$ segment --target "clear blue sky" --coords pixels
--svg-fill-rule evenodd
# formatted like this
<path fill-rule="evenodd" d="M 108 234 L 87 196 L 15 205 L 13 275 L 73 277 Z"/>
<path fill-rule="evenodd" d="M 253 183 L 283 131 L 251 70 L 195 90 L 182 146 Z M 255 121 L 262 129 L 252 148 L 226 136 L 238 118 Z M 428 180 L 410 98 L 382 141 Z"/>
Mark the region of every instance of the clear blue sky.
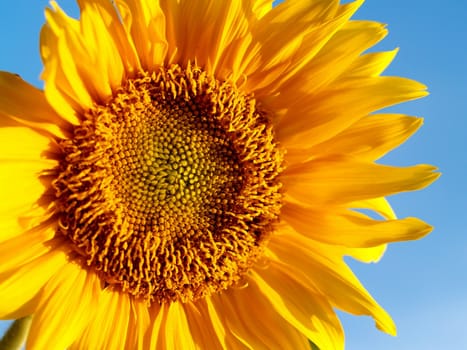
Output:
<path fill-rule="evenodd" d="M 396 107 L 391 110 L 425 117 L 425 125 L 413 138 L 385 159 L 389 163 L 400 165 L 423 163 L 436 164 L 441 170 L 444 176 L 428 189 L 420 192 L 398 195 L 391 200 L 398 216 L 417 216 L 433 224 L 436 230 L 422 241 L 391 245 L 381 263 L 374 265 L 350 264 L 374 296 L 392 315 L 398 325 L 399 335 L 394 338 L 376 331 L 370 318 L 342 315 L 347 339 L 347 350 L 432 350 L 436 349 L 461 350 L 467 347 L 467 231 L 463 222 L 467 212 L 467 1 L 449 1 L 447 5 L 431 0 L 367 0 L 354 18 L 369 19 L 387 23 L 391 33 L 377 49 L 400 48 L 399 55 L 385 74 L 411 77 L 428 85 L 431 95 L 427 98 Z M 43 21 L 43 8 L 48 5 L 46 0 L 3 1 L 0 13 L 0 41 L 1 45 L 0 69 L 15 72 L 31 83 L 40 86 L 39 76 L 41 67 L 38 50 L 38 33 Z M 74 0 L 59 1 L 64 9 L 76 11 Z M 7 323 L 0 322 L 0 333 Z"/>

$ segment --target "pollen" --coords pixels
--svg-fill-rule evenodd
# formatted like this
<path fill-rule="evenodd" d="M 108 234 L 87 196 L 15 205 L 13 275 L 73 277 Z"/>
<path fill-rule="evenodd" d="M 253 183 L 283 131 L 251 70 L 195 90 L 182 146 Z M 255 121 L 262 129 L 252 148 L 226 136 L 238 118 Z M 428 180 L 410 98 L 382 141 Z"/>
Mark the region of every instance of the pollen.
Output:
<path fill-rule="evenodd" d="M 230 83 L 219 81 L 205 73 L 202 69 L 189 65 L 185 68 L 175 65 L 130 79 L 105 103 L 98 105 L 81 115 L 81 123 L 75 127 L 71 137 L 59 143 L 63 154 L 54 184 L 59 219 L 58 232 L 67 238 L 81 263 L 97 272 L 104 284 L 150 302 L 192 301 L 226 289 L 238 283 L 260 256 L 278 218 L 281 204 L 281 185 L 279 179 L 282 163 L 282 154 L 274 139 L 271 122 L 266 113 L 257 106 L 253 97 L 242 93 Z"/>

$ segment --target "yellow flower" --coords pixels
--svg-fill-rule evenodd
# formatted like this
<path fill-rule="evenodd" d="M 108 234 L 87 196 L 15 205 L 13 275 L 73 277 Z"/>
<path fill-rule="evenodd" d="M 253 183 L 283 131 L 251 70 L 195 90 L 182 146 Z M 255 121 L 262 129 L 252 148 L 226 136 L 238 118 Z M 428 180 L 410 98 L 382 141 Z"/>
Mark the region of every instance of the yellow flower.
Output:
<path fill-rule="evenodd" d="M 334 308 L 359 315 L 371 315 L 380 329 L 393 335 L 396 329 L 390 317 L 371 297 L 342 259 L 346 255 L 368 263 L 380 259 L 388 242 L 418 239 L 432 228 L 416 218 L 397 219 L 384 196 L 425 187 L 438 177 L 432 166 L 422 165 L 403 168 L 375 164 L 376 160 L 406 140 L 422 124 L 421 119 L 397 114 L 372 114 L 382 108 L 426 95 L 424 85 L 404 78 L 379 76 L 397 52 L 364 53 L 387 34 L 382 23 L 349 20 L 363 1 L 341 4 L 337 0 L 287 1 L 273 8 L 269 0 L 79 0 L 80 20 L 69 18 L 53 0 L 41 33 L 40 46 L 44 67 L 44 91 L 34 88 L 15 75 L 3 72 L 0 76 L 0 208 L 0 317 L 8 319 L 34 314 L 26 347 L 33 349 L 309 349 L 308 338 L 321 349 L 344 349 L 343 332 Z M 382 216 L 378 219 L 365 214 L 368 210 Z"/>

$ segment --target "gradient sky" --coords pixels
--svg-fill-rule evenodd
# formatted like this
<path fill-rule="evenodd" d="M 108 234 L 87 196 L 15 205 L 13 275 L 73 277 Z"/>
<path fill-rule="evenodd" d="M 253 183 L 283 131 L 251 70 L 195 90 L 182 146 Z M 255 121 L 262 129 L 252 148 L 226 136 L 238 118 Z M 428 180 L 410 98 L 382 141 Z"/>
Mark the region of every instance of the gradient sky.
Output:
<path fill-rule="evenodd" d="M 425 191 L 398 195 L 390 199 L 399 217 L 414 216 L 419 217 L 435 226 L 435 232 L 421 241 L 391 245 L 381 263 L 368 265 L 350 262 L 351 266 L 376 299 L 391 313 L 398 327 L 399 336 L 392 337 L 375 330 L 371 318 L 342 315 L 346 336 L 346 350 L 429 350 L 436 349 L 461 350 L 467 347 L 467 234 L 463 221 L 467 212 L 467 0 L 443 2 L 430 0 L 367 0 L 354 18 L 374 20 L 388 24 L 389 36 L 375 48 L 381 50 L 400 48 L 399 54 L 385 74 L 410 77 L 428 85 L 431 95 L 424 99 L 394 107 L 391 111 L 425 117 L 425 124 L 419 132 L 406 143 L 383 160 L 396 166 L 423 163 L 436 164 L 444 175 Z M 38 50 L 38 34 L 43 21 L 43 9 L 49 2 L 45 0 L 3 1 L 0 13 L 0 69 L 17 73 L 34 85 L 41 86 L 39 78 L 41 67 Z M 76 6 L 72 0 L 58 1 L 65 10 L 76 13 Z M 8 323 L 0 322 L 0 334 Z"/>

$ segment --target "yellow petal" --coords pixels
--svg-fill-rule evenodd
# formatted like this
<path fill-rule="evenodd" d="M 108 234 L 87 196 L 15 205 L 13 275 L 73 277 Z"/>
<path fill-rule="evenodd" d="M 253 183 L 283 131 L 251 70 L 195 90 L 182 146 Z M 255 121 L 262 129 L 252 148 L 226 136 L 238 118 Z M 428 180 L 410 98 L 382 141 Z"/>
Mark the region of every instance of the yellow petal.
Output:
<path fill-rule="evenodd" d="M 52 249 L 52 245 L 49 240 L 55 235 L 55 225 L 47 222 L 43 224 L 15 237 L 0 243 L 0 275 L 9 271 L 9 270 L 17 268 L 34 260 L 50 251 Z"/>
<path fill-rule="evenodd" d="M 332 138 L 311 148 L 308 154 L 343 154 L 357 156 L 363 160 L 375 160 L 381 157 L 407 140 L 423 123 L 423 119 L 403 115 L 391 114 L 380 114 L 367 116 L 361 119 L 339 134 Z"/>
<path fill-rule="evenodd" d="M 386 219 L 397 219 L 396 215 L 391 206 L 385 197 L 378 197 L 380 198 L 375 198 L 357 201 L 349 203 L 348 207 L 356 209 L 363 209 L 370 210 L 380 215 Z"/>
<path fill-rule="evenodd" d="M 163 65 L 165 60 L 167 51 L 166 26 L 166 20 L 158 1 L 144 1 L 118 0 L 115 2 L 118 9 L 126 31 L 131 37 L 138 55 L 143 69 L 150 71 L 155 67 Z"/>
<path fill-rule="evenodd" d="M 261 18 L 269 12 L 273 7 L 273 0 L 253 0 L 253 12 L 256 14 L 257 18 Z"/>
<path fill-rule="evenodd" d="M 293 203 L 287 203 L 282 207 L 281 217 L 298 232 L 306 236 L 322 242 L 350 247 L 373 247 L 392 242 L 411 240 L 418 239 L 429 233 L 433 228 L 417 218 L 408 218 L 397 220 L 375 220 L 356 212 L 350 211 L 343 211 L 334 213 L 317 209 L 306 207 Z"/>
<path fill-rule="evenodd" d="M 366 263 L 375 263 L 379 261 L 383 256 L 387 248 L 387 244 L 383 244 L 374 247 L 356 248 L 349 248 L 345 249 L 344 255 L 349 256 L 361 262 Z"/>
<path fill-rule="evenodd" d="M 107 289 L 101 291 L 100 286 L 96 290 L 97 296 L 94 298 L 99 302 L 93 310 L 87 310 L 91 316 L 90 322 L 86 326 L 86 327 L 77 339 L 78 339 L 73 346 L 77 349 L 119 349 L 125 344 L 128 332 L 130 312 L 130 302 L 129 295 Z"/>
<path fill-rule="evenodd" d="M 398 48 L 392 51 L 369 53 L 365 54 L 356 59 L 343 75 L 340 77 L 344 79 L 360 77 L 375 77 L 380 75 L 389 65 L 393 60 L 397 54 Z"/>
<path fill-rule="evenodd" d="M 388 152 L 397 147 L 409 138 L 423 123 L 423 119 L 419 118 L 396 114 L 379 114 L 366 116 L 360 119 L 343 131 L 323 142 L 317 144 L 309 148 L 298 147 L 294 146 L 288 147 L 285 160 L 290 164 L 301 163 L 309 160 L 318 155 L 322 156 L 327 155 L 340 154 L 358 157 L 363 160 L 373 161 L 383 156 Z"/>
<path fill-rule="evenodd" d="M 45 83 L 45 87 L 44 92 L 48 102 L 59 115 L 75 125 L 79 125 L 79 114 L 92 106 L 92 100 L 82 81 L 78 76 L 68 49 L 65 42 L 64 35 L 60 30 L 58 25 L 55 31 L 60 33 L 62 39 L 59 44 L 58 36 L 52 29 L 53 22 L 49 20 L 48 24 L 44 25 L 41 30 L 40 37 L 40 48 L 44 69 L 41 76 Z M 61 25 L 77 29 L 78 23 L 70 20 Z M 58 12 L 61 16 L 55 15 L 57 22 L 66 17 L 62 12 Z M 46 15 L 54 12 L 46 10 Z"/>
<path fill-rule="evenodd" d="M 163 328 L 166 322 L 167 316 L 167 306 L 164 302 L 163 304 L 153 303 L 150 310 L 150 314 L 152 319 L 152 328 L 150 328 L 148 334 L 150 349 L 166 349 L 165 342 L 163 331 L 164 332 Z"/>
<path fill-rule="evenodd" d="M 43 289 L 38 304 L 37 309 L 34 315 L 26 347 L 34 349 L 43 349 L 60 350 L 69 347 L 81 334 L 84 329 L 92 318 L 93 312 L 98 304 L 96 298 L 96 290 L 100 282 L 96 275 L 88 272 L 72 262 L 68 262 L 53 276 Z"/>
<path fill-rule="evenodd" d="M 375 319 L 378 328 L 390 334 L 395 335 L 395 325 L 390 317 L 375 301 L 365 289 L 344 262 L 342 257 L 334 252 L 333 248 L 295 234 L 283 234 L 272 237 L 269 247 L 275 264 L 285 273 L 289 274 L 302 284 L 313 286 L 335 306 L 342 310 L 358 315 L 370 315 Z"/>
<path fill-rule="evenodd" d="M 276 312 L 255 286 L 245 286 L 247 287 L 237 289 L 233 288 L 219 295 L 212 298 L 213 304 L 218 314 L 222 316 L 227 332 L 232 332 L 244 345 L 242 346 L 251 349 L 297 349 L 310 350 L 307 338 L 293 327 Z M 235 348 L 232 343 L 229 348 Z"/>
<path fill-rule="evenodd" d="M 400 192 L 420 189 L 425 187 L 439 177 L 439 173 L 434 173 L 435 167 L 427 165 L 420 165 L 409 167 L 394 167 L 365 162 L 346 157 L 336 156 L 312 160 L 305 163 L 288 167 L 281 176 L 287 195 L 311 206 L 315 206 L 346 203 L 354 201 L 384 196 Z"/>
<path fill-rule="evenodd" d="M 247 44 L 251 41 L 248 18 L 245 14 L 247 1 L 228 0 L 218 1 L 201 0 L 196 2 L 190 1 L 182 1 L 178 3 L 171 1 L 160 1 L 166 15 L 170 62 L 183 62 L 194 61 L 208 72 L 221 79 L 229 78 L 233 72 L 236 76 L 234 80 L 243 74 L 237 70 L 238 65 L 243 63 L 242 58 L 247 52 L 248 48 Z"/>
<path fill-rule="evenodd" d="M 224 349 L 228 348 L 227 344 L 228 330 L 219 315 L 214 308 L 211 299 L 208 297 L 192 303 L 186 303 L 186 309 L 187 319 L 194 341 L 198 348 L 203 349 Z"/>
<path fill-rule="evenodd" d="M 48 221 L 53 214 L 54 213 L 46 208 L 34 204 L 33 208 L 27 209 L 30 205 L 26 203 L 26 206 L 13 209 L 9 208 L 4 212 L 0 212 L 0 242 L 3 242 L 18 236 L 29 230 L 31 230 L 39 226 L 44 222 Z"/>
<path fill-rule="evenodd" d="M 394 77 L 376 77 L 372 78 L 359 78 L 343 80 L 338 80 L 321 91 L 313 94 L 297 94 L 295 90 L 286 91 L 277 98 L 278 108 L 284 108 L 283 104 L 289 105 L 289 110 L 279 122 L 277 126 L 277 137 L 285 147 L 310 147 L 327 140 L 348 128 L 361 118 L 377 110 L 403 102 L 419 98 L 427 95 L 425 86 L 409 79 Z"/>
<path fill-rule="evenodd" d="M 29 162 L 36 162 L 41 163 L 44 168 L 48 167 L 50 168 L 55 166 L 59 163 L 49 156 L 51 149 L 53 149 L 53 145 L 51 139 L 27 127 L 0 127 L 0 161 L 4 162 L 8 161 Z"/>
<path fill-rule="evenodd" d="M 141 68 L 139 56 L 132 37 L 127 28 L 122 21 L 123 19 L 117 11 L 114 5 L 107 0 L 78 0 L 79 5 L 82 13 L 81 18 L 83 31 L 89 30 L 89 40 L 86 35 L 86 41 L 92 40 L 99 47 L 101 55 L 104 48 L 106 57 L 101 57 L 104 66 L 107 60 L 108 77 L 113 91 L 119 87 L 122 77 L 127 75 L 131 76 L 137 73 Z M 146 33 L 152 33 L 151 30 Z M 106 39 L 108 42 L 103 43 Z"/>
<path fill-rule="evenodd" d="M 49 158 L 50 140 L 47 136 L 42 135 L 26 127 L 2 127 L 0 133 L 0 241 L 13 237 L 30 228 L 29 224 L 31 220 L 26 219 L 35 217 L 40 221 L 41 214 L 45 214 L 45 209 L 38 206 L 36 202 L 48 187 L 48 182 L 39 175 L 45 170 L 56 166 L 57 161 Z"/>
<path fill-rule="evenodd" d="M 46 188 L 40 181 L 40 175 L 44 168 L 44 163 L 40 161 L 31 162 L 12 160 L 0 160 L 0 212 L 7 214 L 9 210 L 24 209 L 30 209 L 43 193 Z"/>
<path fill-rule="evenodd" d="M 305 335 L 317 345 L 319 349 L 340 350 L 344 349 L 344 341 L 343 332 L 339 321 L 327 299 L 315 293 L 312 289 L 298 283 L 285 273 L 275 268 L 272 265 L 265 269 L 258 269 L 252 272 L 252 281 L 263 295 L 270 302 L 270 306 L 277 312 L 288 322 L 299 331 Z"/>
<path fill-rule="evenodd" d="M 70 128 L 70 124 L 67 121 L 66 117 L 63 118 L 56 113 L 48 103 L 42 91 L 34 87 L 23 80 L 19 76 L 6 72 L 0 72 L 0 126 L 17 126 L 17 123 L 44 131 L 48 132 L 52 135 L 62 137 L 64 136 L 63 131 Z"/>
<path fill-rule="evenodd" d="M 177 349 L 196 350 L 196 348 L 187 319 L 184 305 L 179 302 L 173 302 L 168 306 L 167 311 L 166 320 L 163 326 L 165 345 L 165 349 Z"/>
<path fill-rule="evenodd" d="M 115 9 L 108 1 L 91 1 L 80 0 L 81 16 L 79 21 L 69 18 L 59 7 L 55 2 L 51 2 L 53 9 L 46 9 L 47 24 L 43 28 L 41 35 L 41 52 L 44 63 L 45 92 L 49 101 L 61 115 L 68 113 L 76 116 L 76 112 L 81 112 L 93 106 L 93 102 L 104 102 L 120 86 L 128 70 L 129 75 L 140 67 L 135 50 L 132 46 Z"/>
<path fill-rule="evenodd" d="M 39 294 L 44 286 L 55 273 L 67 263 L 65 254 L 58 249 L 54 249 L 49 252 L 26 264 L 21 266 L 15 271 L 0 274 L 0 309 L 0 319 L 13 319 L 23 317 L 32 314 L 38 308 Z"/>
<path fill-rule="evenodd" d="M 252 31 L 261 44 L 261 54 L 243 60 L 247 67 L 244 72 L 249 76 L 247 84 L 249 90 L 254 91 L 257 96 L 267 95 L 275 92 L 284 83 L 299 73 L 301 68 L 311 61 L 323 46 L 340 27 L 344 25 L 361 4 L 363 2 L 359 0 L 352 3 L 339 6 L 338 1 L 328 1 L 298 2 L 286 1 L 275 7 L 257 22 Z M 293 26 L 285 24 L 293 22 Z M 287 25 L 287 31 L 282 29 Z"/>
<path fill-rule="evenodd" d="M 150 344 L 150 348 L 153 349 L 196 349 L 192 334 L 188 324 L 187 314 L 185 310 L 185 306 L 179 302 L 172 302 L 174 303 L 158 305 L 154 302 L 152 310 L 149 311 L 154 318 L 151 335 Z"/>
<path fill-rule="evenodd" d="M 130 299 L 131 309 L 130 317 L 130 321 L 128 329 L 128 335 L 126 344 L 125 349 L 136 350 L 145 350 L 145 334 L 149 327 L 150 323 L 150 317 L 149 313 L 148 308 L 145 302 L 141 300 Z"/>
<path fill-rule="evenodd" d="M 74 53 L 80 75 L 89 91 L 93 89 L 97 83 L 95 78 L 97 73 L 99 76 L 99 83 L 105 84 L 96 89 L 96 92 L 103 101 L 120 87 L 125 76 L 128 72 L 131 76 L 140 69 L 136 51 L 130 42 L 114 6 L 107 0 L 78 0 L 81 12 L 80 25 L 81 23 L 81 40 L 85 44 L 86 52 L 82 52 L 83 55 L 81 59 L 75 51 L 74 47 L 70 47 L 71 52 Z M 81 47 L 77 46 L 76 51 L 80 52 Z M 90 63 L 94 66 L 89 67 Z"/>
<path fill-rule="evenodd" d="M 329 40 L 312 60 L 298 72 L 292 76 L 290 80 L 283 85 L 281 89 L 287 91 L 303 91 L 309 94 L 322 90 L 342 74 L 346 74 L 355 61 L 359 59 L 359 55 L 371 47 L 384 38 L 387 33 L 384 25 L 380 23 L 367 21 L 351 21 L 345 23 Z"/>

